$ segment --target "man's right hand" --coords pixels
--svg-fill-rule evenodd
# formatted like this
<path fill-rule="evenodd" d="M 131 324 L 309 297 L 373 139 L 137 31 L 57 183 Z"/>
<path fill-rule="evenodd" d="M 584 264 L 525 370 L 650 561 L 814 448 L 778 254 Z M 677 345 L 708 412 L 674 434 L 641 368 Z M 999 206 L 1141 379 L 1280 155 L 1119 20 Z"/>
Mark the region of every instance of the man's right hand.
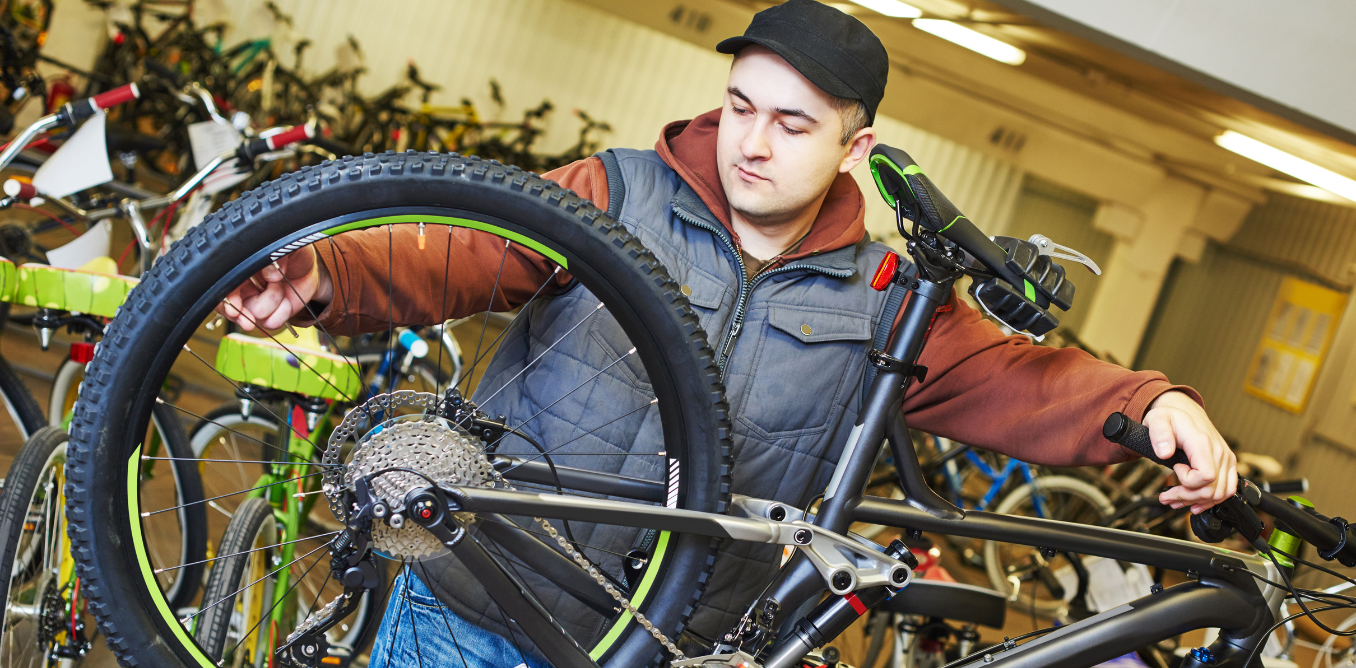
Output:
<path fill-rule="evenodd" d="M 239 325 L 243 331 L 252 331 L 257 327 L 269 330 L 281 329 L 292 317 L 304 310 L 308 302 L 327 304 L 333 299 L 333 288 L 329 274 L 310 245 L 291 253 L 265 268 L 229 294 L 224 303 L 217 305 L 216 312 Z"/>

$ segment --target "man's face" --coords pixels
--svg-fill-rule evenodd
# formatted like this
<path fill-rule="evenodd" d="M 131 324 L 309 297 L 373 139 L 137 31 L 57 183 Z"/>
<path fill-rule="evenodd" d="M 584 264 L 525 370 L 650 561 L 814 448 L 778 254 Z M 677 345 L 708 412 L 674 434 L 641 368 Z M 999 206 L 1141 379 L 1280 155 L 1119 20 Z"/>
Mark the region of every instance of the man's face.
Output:
<path fill-rule="evenodd" d="M 762 46 L 750 45 L 739 52 L 730 72 L 718 134 L 717 157 L 720 177 L 731 208 L 753 225 L 774 225 L 794 219 L 825 192 L 839 172 L 849 149 L 841 144 L 843 126 L 839 114 L 831 107 L 831 97 L 804 77 L 780 56 Z"/>

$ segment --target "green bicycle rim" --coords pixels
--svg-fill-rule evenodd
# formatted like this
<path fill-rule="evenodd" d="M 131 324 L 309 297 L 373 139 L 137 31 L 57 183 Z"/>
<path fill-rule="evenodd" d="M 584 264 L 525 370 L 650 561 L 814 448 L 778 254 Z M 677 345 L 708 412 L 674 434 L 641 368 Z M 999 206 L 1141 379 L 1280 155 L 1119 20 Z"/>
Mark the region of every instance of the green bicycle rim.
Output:
<path fill-rule="evenodd" d="M 155 577 L 154 570 L 150 563 L 140 521 L 140 487 L 139 482 L 141 445 L 139 444 L 128 459 L 127 494 L 129 506 L 129 517 L 137 561 L 147 586 L 147 592 L 179 641 L 192 652 L 193 656 L 205 668 L 215 668 L 215 664 L 209 659 L 189 636 L 187 631 L 174 615 Z"/>

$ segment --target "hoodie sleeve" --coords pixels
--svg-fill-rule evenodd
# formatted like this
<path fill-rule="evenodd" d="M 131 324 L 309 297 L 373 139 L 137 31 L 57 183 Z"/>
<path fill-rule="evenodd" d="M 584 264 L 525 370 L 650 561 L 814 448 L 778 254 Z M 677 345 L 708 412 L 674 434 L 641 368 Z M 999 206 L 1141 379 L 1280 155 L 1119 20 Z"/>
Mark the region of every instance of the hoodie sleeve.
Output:
<path fill-rule="evenodd" d="M 543 256 L 519 244 L 508 244 L 500 237 L 481 231 L 444 225 L 425 226 L 426 248 L 419 251 L 416 226 L 410 225 L 376 227 L 349 232 L 313 245 L 334 286 L 334 300 L 313 320 L 306 316 L 293 319 L 296 325 L 317 324 L 335 335 L 350 335 L 387 329 L 393 320 L 396 326 L 437 323 L 485 311 L 507 311 L 523 304 L 545 287 L 545 295 L 568 284 L 572 279 Z M 543 176 L 585 197 L 605 211 L 608 205 L 607 177 L 601 160 L 592 156 L 547 173 Z"/>
<path fill-rule="evenodd" d="M 1108 464 L 1133 459 L 1138 455 L 1106 440 L 1100 431 L 1105 418 L 1118 410 L 1139 421 L 1155 398 L 1167 391 L 1182 391 L 1201 404 L 1200 394 L 1188 387 L 1170 384 L 1163 374 L 1151 371 L 1134 372 L 1097 359 L 1082 350 L 1035 346 L 1022 336 L 1006 336 L 953 292 L 949 301 L 950 312 L 939 312 L 919 363 L 929 368 L 924 383 L 912 385 L 902 407 L 910 427 L 1038 464 L 1073 466 Z"/>

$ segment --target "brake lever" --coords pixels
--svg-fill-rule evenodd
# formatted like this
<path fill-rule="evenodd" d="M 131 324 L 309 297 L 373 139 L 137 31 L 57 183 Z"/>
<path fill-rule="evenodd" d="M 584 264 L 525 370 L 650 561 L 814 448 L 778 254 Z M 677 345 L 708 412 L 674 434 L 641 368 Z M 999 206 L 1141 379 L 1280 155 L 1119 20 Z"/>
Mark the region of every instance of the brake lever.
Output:
<path fill-rule="evenodd" d="M 1038 233 L 1031 236 L 1028 241 L 1036 246 L 1040 255 L 1048 256 L 1054 259 L 1060 259 L 1073 261 L 1082 264 L 1096 275 L 1102 275 L 1099 267 L 1091 258 L 1072 248 L 1058 244 L 1044 235 Z"/>

